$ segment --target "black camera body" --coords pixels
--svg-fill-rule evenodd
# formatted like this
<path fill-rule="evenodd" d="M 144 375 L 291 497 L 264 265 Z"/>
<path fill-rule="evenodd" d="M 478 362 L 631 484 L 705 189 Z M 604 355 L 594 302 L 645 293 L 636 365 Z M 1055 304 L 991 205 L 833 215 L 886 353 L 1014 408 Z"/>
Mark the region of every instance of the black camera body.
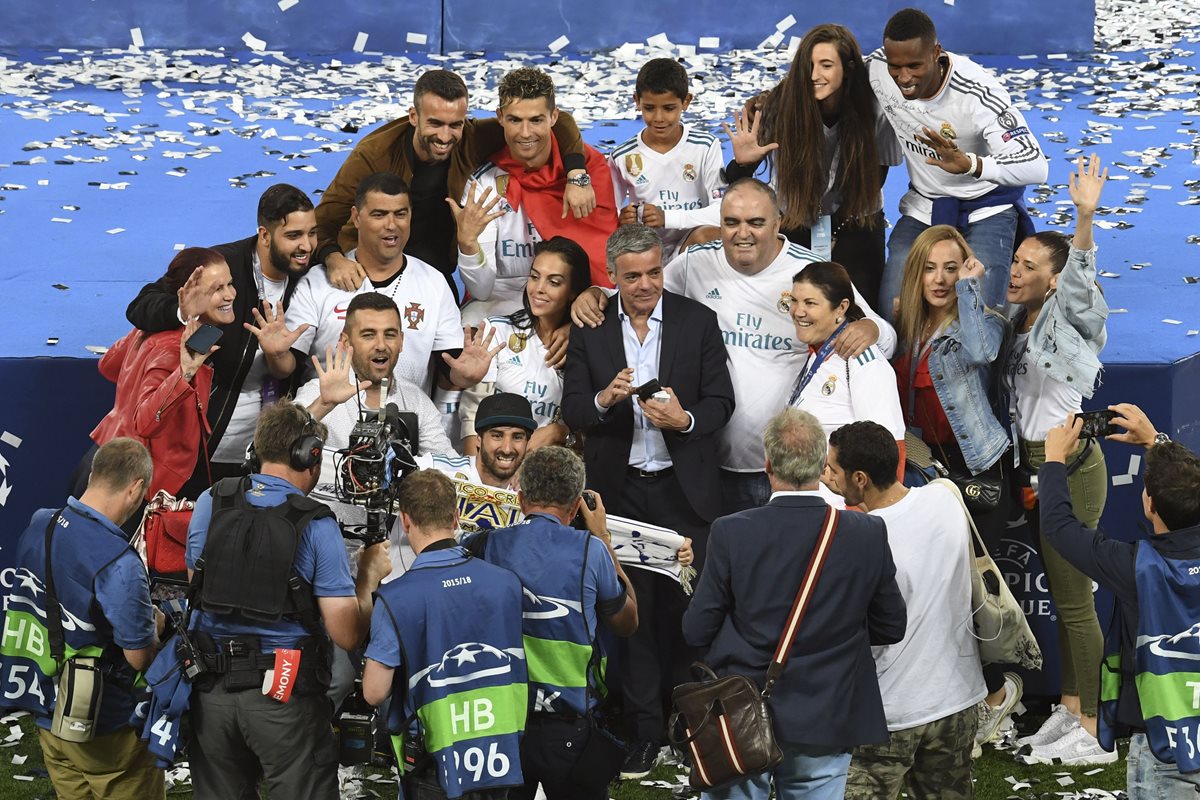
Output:
<path fill-rule="evenodd" d="M 335 458 L 336 471 L 335 488 L 338 500 L 367 508 L 369 521 L 366 530 L 346 529 L 345 534 L 369 545 L 385 540 L 387 534 L 382 523 L 383 514 L 391 511 L 404 477 L 417 469 L 414 454 L 418 445 L 417 414 L 399 410 L 393 402 L 380 411 L 365 410 L 351 432 L 347 447 L 337 451 Z"/>
<path fill-rule="evenodd" d="M 345 766 L 370 764 L 373 760 L 377 730 L 377 717 L 375 709 L 368 704 L 363 697 L 361 679 L 355 681 L 354 690 L 344 702 L 338 720 L 339 742 L 339 763 Z"/>

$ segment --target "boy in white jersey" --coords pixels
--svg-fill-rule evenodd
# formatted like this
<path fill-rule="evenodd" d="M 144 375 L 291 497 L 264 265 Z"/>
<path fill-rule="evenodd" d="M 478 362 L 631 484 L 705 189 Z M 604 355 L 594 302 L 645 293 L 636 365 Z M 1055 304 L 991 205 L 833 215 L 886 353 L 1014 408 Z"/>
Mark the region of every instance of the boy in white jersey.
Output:
<path fill-rule="evenodd" d="M 673 58 L 656 58 L 643 65 L 636 79 L 634 100 L 646 126 L 639 134 L 614 148 L 608 158 L 619 207 L 624 205 L 619 217 L 620 224 L 641 223 L 656 229 L 662 239 L 664 259 L 673 258 L 691 230 L 699 225 L 718 225 L 719 203 L 724 187 L 722 173 L 723 159 L 721 145 L 713 135 L 681 122 L 681 116 L 692 100 L 685 68 Z"/>
<path fill-rule="evenodd" d="M 931 224 L 950 224 L 960 229 L 987 270 L 983 283 L 985 303 L 990 306 L 1002 306 L 1017 233 L 1022 238 L 1034 231 L 1023 203 L 1024 186 L 1045 182 L 1049 166 L 1039 144 L 1005 90 L 989 72 L 963 56 L 943 51 L 929 16 L 912 8 L 898 11 L 885 26 L 884 47 L 867 57 L 871 85 L 903 148 L 912 187 L 899 203 L 902 216 L 891 233 L 880 301 L 887 314 L 898 294 L 904 261 L 916 237 Z"/>

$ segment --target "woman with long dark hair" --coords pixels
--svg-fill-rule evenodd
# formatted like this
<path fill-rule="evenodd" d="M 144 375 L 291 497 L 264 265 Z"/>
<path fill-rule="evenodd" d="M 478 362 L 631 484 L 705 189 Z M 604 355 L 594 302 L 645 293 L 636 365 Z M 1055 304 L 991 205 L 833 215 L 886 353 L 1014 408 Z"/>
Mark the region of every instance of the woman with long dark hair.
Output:
<path fill-rule="evenodd" d="M 773 89 L 758 99 L 758 113 L 738 112 L 734 129 L 724 126 L 733 143 L 734 159 L 725 170 L 729 182 L 755 173 L 764 159 L 768 163 L 769 181 L 777 190 L 783 216 L 781 231 L 789 240 L 815 250 L 823 258 L 845 265 L 853 282 L 870 304 L 876 302 L 885 259 L 885 247 L 882 187 L 889 166 L 899 164 L 902 158 L 896 134 L 880 111 L 869 83 L 861 49 L 849 30 L 839 25 L 822 23 L 805 34 L 785 78 Z M 889 319 L 891 308 L 880 310 Z"/>
<path fill-rule="evenodd" d="M 591 283 L 587 253 L 579 244 L 566 237 L 556 236 L 534 245 L 534 259 L 522 298 L 522 309 L 506 316 L 491 317 L 487 321 L 497 341 L 506 345 L 506 349 L 496 356 L 483 381 L 463 392 L 460 407 L 464 454 L 472 455 L 478 452 L 479 442 L 474 427 L 475 412 L 483 398 L 496 392 L 518 393 L 528 399 L 539 427 L 530 438 L 530 449 L 549 444 L 564 444 L 569 431 L 560 418 L 560 403 L 562 395 L 562 372 L 546 363 L 547 349 L 555 332 L 568 323 L 572 303 Z"/>

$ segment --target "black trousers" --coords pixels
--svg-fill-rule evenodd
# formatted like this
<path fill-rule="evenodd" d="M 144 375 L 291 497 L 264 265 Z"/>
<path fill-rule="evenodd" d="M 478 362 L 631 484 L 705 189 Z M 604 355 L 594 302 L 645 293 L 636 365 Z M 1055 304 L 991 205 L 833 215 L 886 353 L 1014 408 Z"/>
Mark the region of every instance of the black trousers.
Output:
<path fill-rule="evenodd" d="M 534 713 L 529 715 L 524 737 L 521 744 L 521 763 L 525 784 L 508 790 L 510 800 L 534 800 L 540 782 L 548 800 L 608 800 L 608 785 L 617 775 L 625 754 L 625 749 L 619 742 L 597 728 L 592 720 L 583 717 L 571 718 L 555 715 Z"/>
<path fill-rule="evenodd" d="M 868 226 L 847 221 L 843 226 L 844 217 L 837 211 L 831 219 L 831 232 L 836 231 L 836 240 L 832 249 L 832 260 L 846 268 L 855 287 L 878 314 L 885 319 L 892 319 L 891 309 L 878 308 L 880 286 L 886 260 L 885 237 L 886 222 L 882 210 L 868 219 L 874 224 Z M 811 248 L 811 231 L 807 227 L 781 231 L 788 240 Z"/>
<path fill-rule="evenodd" d="M 620 640 L 618 672 L 624 701 L 626 727 L 629 735 L 639 741 L 648 741 L 661 745 L 664 741 L 666 714 L 673 686 L 688 680 L 688 666 L 699 657 L 698 651 L 687 646 L 682 637 L 681 620 L 689 599 L 677 582 L 663 575 L 631 566 L 626 571 L 637 597 L 639 620 L 638 630 L 630 637 Z M 706 547 L 709 524 L 693 511 L 674 473 L 644 479 L 631 471 L 627 477 L 621 497 L 609 506 L 612 513 L 669 528 L 692 540 L 696 569 L 701 568 Z"/>

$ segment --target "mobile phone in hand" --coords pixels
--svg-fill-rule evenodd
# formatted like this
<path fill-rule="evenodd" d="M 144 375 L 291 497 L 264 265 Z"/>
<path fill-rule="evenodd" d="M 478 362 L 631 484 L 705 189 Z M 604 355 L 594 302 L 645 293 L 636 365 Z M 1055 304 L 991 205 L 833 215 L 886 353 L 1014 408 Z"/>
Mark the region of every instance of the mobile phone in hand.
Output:
<path fill-rule="evenodd" d="M 220 339 L 222 335 L 222 330 L 218 327 L 208 324 L 202 324 L 190 338 L 186 341 L 185 345 L 188 349 L 197 354 L 207 354 L 210 350 Z"/>
<path fill-rule="evenodd" d="M 1076 418 L 1082 420 L 1081 438 L 1090 438 L 1099 439 L 1109 435 L 1119 433 L 1120 429 L 1111 422 L 1116 415 L 1116 411 L 1102 409 L 1093 411 L 1086 411 L 1076 414 Z"/>
<path fill-rule="evenodd" d="M 635 392 L 640 399 L 645 402 L 649 402 L 657 392 L 663 391 L 657 378 L 648 381 L 640 386 L 635 388 Z"/>

